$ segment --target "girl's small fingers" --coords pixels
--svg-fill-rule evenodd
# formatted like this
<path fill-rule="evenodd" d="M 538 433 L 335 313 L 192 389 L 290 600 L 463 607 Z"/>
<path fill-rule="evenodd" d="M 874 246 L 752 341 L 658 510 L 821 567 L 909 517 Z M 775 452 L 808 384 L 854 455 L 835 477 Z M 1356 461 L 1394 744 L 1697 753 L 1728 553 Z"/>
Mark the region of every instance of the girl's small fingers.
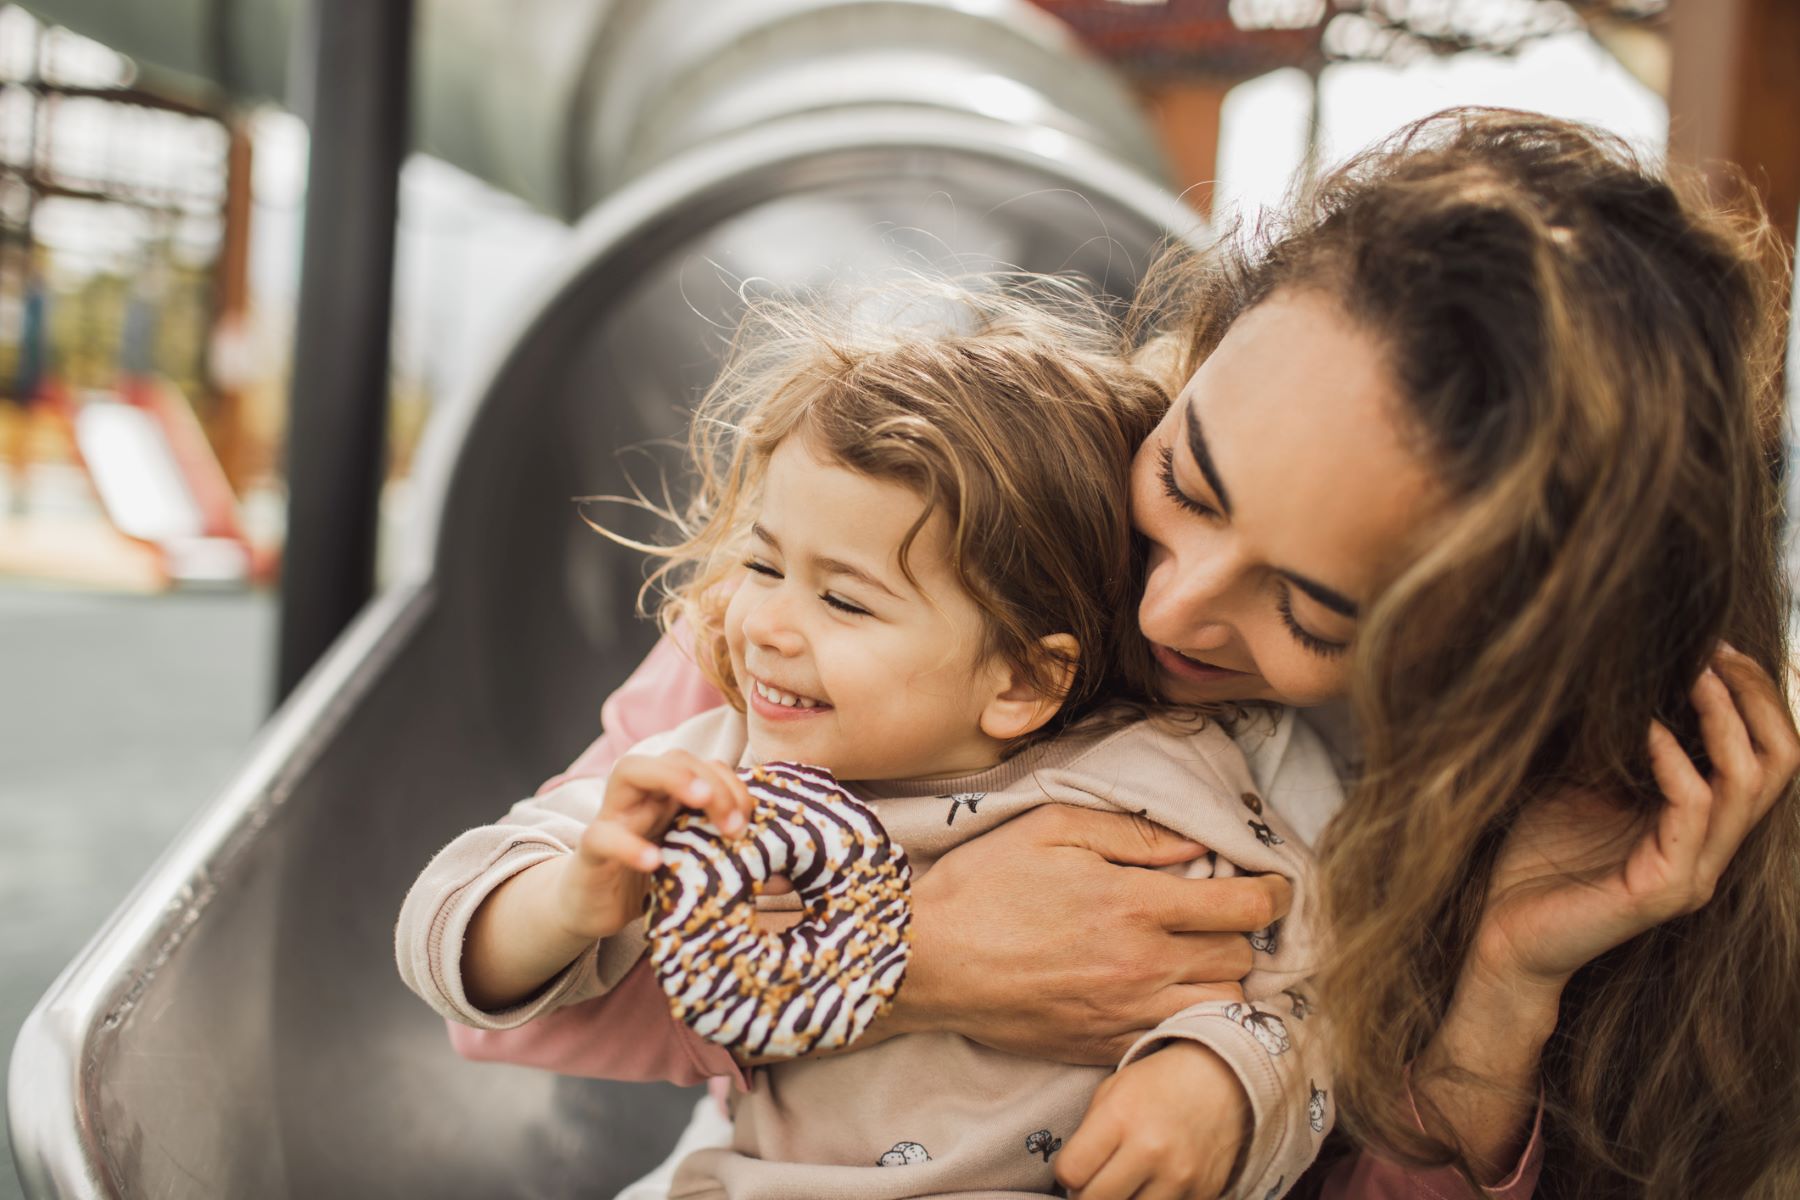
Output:
<path fill-rule="evenodd" d="M 1152 1165 L 1146 1156 L 1132 1152 L 1130 1146 L 1120 1146 L 1108 1158 L 1087 1185 L 1073 1192 L 1073 1200 L 1130 1200 L 1151 1177 Z"/>
<path fill-rule="evenodd" d="M 668 768 L 668 793 L 672 799 L 685 807 L 702 811 L 717 822 L 727 806 L 726 793 L 714 765 L 683 750 L 671 750 L 657 757 Z"/>
<path fill-rule="evenodd" d="M 658 847 L 614 821 L 600 820 L 592 823 L 584 833 L 582 840 L 583 855 L 596 860 L 614 862 L 640 873 L 654 872 L 661 863 L 661 854 Z"/>
<path fill-rule="evenodd" d="M 1181 1175 L 1153 1175 L 1130 1200 L 1217 1200 L 1220 1194 L 1219 1187 L 1193 1180 Z"/>
<path fill-rule="evenodd" d="M 1087 1115 L 1053 1160 L 1056 1180 L 1065 1188 L 1077 1193 L 1091 1181 L 1112 1154 L 1118 1143 L 1118 1132 L 1115 1123 L 1105 1118 L 1097 1096 Z"/>
<path fill-rule="evenodd" d="M 708 782 L 708 794 L 703 806 L 712 822 L 727 836 L 735 835 L 745 827 L 748 817 L 747 805 L 748 793 L 734 769 L 718 761 L 701 761 L 698 765 L 700 776 Z"/>
<path fill-rule="evenodd" d="M 628 755 L 615 764 L 609 783 L 622 783 L 641 793 L 666 796 L 685 803 L 696 780 L 695 767 L 698 761 L 678 751 L 661 755 Z"/>

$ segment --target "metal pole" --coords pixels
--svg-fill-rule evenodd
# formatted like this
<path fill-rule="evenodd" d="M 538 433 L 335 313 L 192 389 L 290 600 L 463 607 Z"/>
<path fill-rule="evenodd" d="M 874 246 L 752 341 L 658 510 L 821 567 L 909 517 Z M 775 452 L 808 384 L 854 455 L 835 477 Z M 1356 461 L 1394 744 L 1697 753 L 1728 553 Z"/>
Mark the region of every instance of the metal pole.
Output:
<path fill-rule="evenodd" d="M 385 464 L 390 319 L 398 173 L 405 152 L 412 0 L 311 0 L 304 15 L 295 79 L 308 91 L 295 97 L 295 109 L 309 120 L 311 138 L 300 295 L 292 376 L 288 441 L 288 528 L 282 575 L 276 699 L 284 698 L 373 594 L 379 497 Z"/>

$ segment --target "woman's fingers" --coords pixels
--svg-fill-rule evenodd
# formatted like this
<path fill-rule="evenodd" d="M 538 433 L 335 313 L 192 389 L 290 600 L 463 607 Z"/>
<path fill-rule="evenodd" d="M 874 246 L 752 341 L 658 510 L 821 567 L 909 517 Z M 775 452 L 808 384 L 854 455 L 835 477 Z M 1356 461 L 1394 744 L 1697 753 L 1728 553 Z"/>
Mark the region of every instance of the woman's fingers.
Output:
<path fill-rule="evenodd" d="M 1126 911 L 1142 911 L 1152 924 L 1171 932 L 1191 933 L 1214 932 L 1252 933 L 1262 930 L 1288 913 L 1292 900 L 1292 885 L 1279 875 L 1257 875 L 1191 879 L 1161 872 L 1133 871 L 1122 876 L 1127 893 L 1120 906 Z"/>
<path fill-rule="evenodd" d="M 1717 681 L 1707 701 L 1715 711 L 1713 727 L 1707 727 L 1707 714 L 1702 711 L 1702 729 L 1709 755 L 1716 763 L 1713 810 L 1699 865 L 1704 895 L 1709 893 L 1747 833 L 1791 784 L 1800 756 L 1800 737 L 1795 734 L 1793 720 L 1773 680 L 1753 660 L 1723 645 L 1701 682 L 1704 686 L 1708 676 Z M 1721 691 L 1730 710 L 1730 721 L 1717 714 Z"/>
<path fill-rule="evenodd" d="M 1205 853 L 1206 848 L 1140 816 L 1083 809 L 1065 805 L 1044 805 L 1016 819 L 1040 828 L 1040 836 L 1051 843 L 1083 848 L 1113 863 L 1146 867 L 1160 867 L 1191 861 Z"/>
<path fill-rule="evenodd" d="M 1743 719 L 1730 691 L 1718 673 L 1708 666 L 1701 674 L 1690 691 L 1690 698 L 1699 716 L 1702 738 L 1713 766 L 1716 780 L 1747 794 L 1760 790 L 1762 771 Z"/>
<path fill-rule="evenodd" d="M 1666 802 L 1658 817 L 1656 827 L 1656 844 L 1673 873 L 1684 878 L 1692 874 L 1707 838 L 1713 793 L 1675 737 L 1661 722 L 1653 721 L 1649 741 L 1649 754 L 1653 773 Z"/>
<path fill-rule="evenodd" d="M 1165 988 L 1156 998 L 1159 1010 L 1147 1027 L 1153 1027 L 1189 1008 L 1202 1003 L 1245 1003 L 1245 996 L 1241 983 L 1209 982 L 1176 984 Z"/>
<path fill-rule="evenodd" d="M 1764 772 L 1764 788 L 1758 798 L 1762 812 L 1784 790 L 1800 767 L 1800 733 L 1796 732 L 1793 715 L 1783 698 L 1776 683 L 1755 661 L 1728 646 L 1722 646 L 1712 665 L 1730 692 Z"/>

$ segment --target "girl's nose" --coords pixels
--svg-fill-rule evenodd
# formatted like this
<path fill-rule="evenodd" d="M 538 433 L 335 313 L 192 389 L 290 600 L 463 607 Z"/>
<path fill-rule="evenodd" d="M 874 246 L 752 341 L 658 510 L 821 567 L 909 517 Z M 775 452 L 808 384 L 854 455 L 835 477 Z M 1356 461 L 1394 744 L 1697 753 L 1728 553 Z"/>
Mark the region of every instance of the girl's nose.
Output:
<path fill-rule="evenodd" d="M 773 593 L 762 597 L 746 615 L 744 622 L 745 637 L 754 645 L 763 650 L 784 656 L 793 656 L 800 653 L 804 645 L 804 640 L 792 618 L 791 604 L 783 589 L 776 589 Z"/>

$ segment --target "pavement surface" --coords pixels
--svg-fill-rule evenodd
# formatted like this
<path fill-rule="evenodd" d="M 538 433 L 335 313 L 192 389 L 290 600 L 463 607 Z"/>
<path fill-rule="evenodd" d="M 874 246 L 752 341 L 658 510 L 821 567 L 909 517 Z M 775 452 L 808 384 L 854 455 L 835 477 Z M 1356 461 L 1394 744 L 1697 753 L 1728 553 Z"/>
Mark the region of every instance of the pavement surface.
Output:
<path fill-rule="evenodd" d="M 132 596 L 30 586 L 0 578 L 0 1053 L 9 1058 L 18 1027 L 54 977 L 92 935 L 185 822 L 228 781 L 269 707 L 274 652 L 273 597 L 249 592 Z M 22 1196 L 4 1126 L 0 1122 L 0 1200 Z"/>

